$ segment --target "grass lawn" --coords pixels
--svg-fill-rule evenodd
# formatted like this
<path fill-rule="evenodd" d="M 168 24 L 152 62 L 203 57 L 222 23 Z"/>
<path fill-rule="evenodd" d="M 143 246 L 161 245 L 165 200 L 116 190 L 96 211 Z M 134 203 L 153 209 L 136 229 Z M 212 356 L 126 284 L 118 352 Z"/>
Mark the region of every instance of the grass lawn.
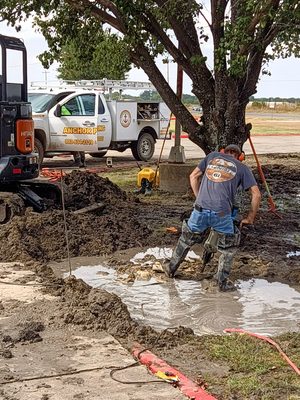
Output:
<path fill-rule="evenodd" d="M 295 118 L 291 119 L 287 119 L 283 117 L 280 113 L 274 113 L 270 112 L 268 117 L 264 116 L 263 113 L 260 117 L 259 113 L 248 113 L 246 116 L 246 122 L 251 122 L 253 127 L 251 134 L 255 136 L 256 135 L 300 135 L 300 114 L 295 114 Z M 175 120 L 172 120 L 170 124 L 170 130 L 175 132 Z M 198 119 L 200 115 L 195 113 L 195 118 Z M 299 116 L 299 118 L 296 117 Z"/>

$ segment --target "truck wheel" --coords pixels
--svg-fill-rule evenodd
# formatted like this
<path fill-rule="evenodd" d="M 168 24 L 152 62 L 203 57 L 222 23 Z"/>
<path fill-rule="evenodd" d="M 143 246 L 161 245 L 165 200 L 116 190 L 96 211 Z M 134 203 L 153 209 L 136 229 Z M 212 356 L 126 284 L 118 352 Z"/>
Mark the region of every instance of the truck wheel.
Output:
<path fill-rule="evenodd" d="M 155 147 L 155 141 L 153 137 L 150 133 L 144 132 L 145 133 L 141 133 L 138 140 L 132 144 L 131 150 L 133 155 L 136 160 L 141 161 L 149 161 L 152 157 L 154 153 Z"/>
<path fill-rule="evenodd" d="M 38 162 L 39 168 L 40 168 L 43 162 L 44 154 L 44 149 L 42 144 L 40 140 L 36 138 L 34 140 L 34 152 L 38 154 Z"/>
<path fill-rule="evenodd" d="M 101 151 L 93 153 L 89 153 L 90 155 L 91 156 L 95 158 L 101 158 L 105 156 L 107 152 L 107 150 L 102 150 L 104 151 Z"/>

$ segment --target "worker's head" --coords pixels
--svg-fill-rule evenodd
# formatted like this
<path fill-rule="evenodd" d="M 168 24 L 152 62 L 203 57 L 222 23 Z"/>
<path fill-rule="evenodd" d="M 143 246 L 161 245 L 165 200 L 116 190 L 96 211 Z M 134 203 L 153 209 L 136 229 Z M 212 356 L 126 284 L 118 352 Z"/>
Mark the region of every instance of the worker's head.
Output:
<path fill-rule="evenodd" d="M 242 152 L 239 146 L 235 144 L 231 144 L 227 146 L 226 146 L 224 150 L 225 155 L 226 154 L 229 154 L 233 156 L 237 159 L 240 160 L 241 156 L 242 156 Z"/>

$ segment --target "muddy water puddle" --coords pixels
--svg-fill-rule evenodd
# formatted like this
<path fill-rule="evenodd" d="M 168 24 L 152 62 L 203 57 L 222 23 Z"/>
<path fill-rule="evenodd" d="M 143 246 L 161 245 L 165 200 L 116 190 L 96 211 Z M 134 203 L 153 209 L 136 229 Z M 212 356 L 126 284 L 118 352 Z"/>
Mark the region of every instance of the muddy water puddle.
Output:
<path fill-rule="evenodd" d="M 274 335 L 289 331 L 300 331 L 300 293 L 299 288 L 294 288 L 278 282 L 269 282 L 263 279 L 253 279 L 245 281 L 238 281 L 238 290 L 230 293 L 221 293 L 211 285 L 211 281 L 175 280 L 164 279 L 164 273 L 148 275 L 148 279 L 136 279 L 132 281 L 128 280 L 128 274 L 120 274 L 104 261 L 86 259 L 77 261 L 73 273 L 76 277 L 82 279 L 93 287 L 101 288 L 118 295 L 127 306 L 133 318 L 160 330 L 181 325 L 192 328 L 196 334 L 210 334 L 221 333 L 226 328 L 237 327 L 261 334 Z M 123 252 L 121 256 L 131 262 L 134 268 L 141 267 L 142 271 L 152 270 L 154 264 L 159 260 L 170 256 L 171 249 L 152 248 L 144 252 L 127 253 Z M 199 258 L 193 251 L 187 255 L 191 260 Z"/>

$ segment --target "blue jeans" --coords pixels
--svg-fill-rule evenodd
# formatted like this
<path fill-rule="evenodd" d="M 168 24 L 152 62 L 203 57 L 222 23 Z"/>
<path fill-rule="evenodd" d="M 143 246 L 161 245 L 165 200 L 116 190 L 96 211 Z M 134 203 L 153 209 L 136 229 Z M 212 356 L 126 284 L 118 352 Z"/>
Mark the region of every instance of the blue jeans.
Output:
<path fill-rule="evenodd" d="M 232 216 L 233 215 L 229 214 L 222 216 L 215 212 L 210 210 L 202 209 L 202 211 L 197 211 L 195 208 L 187 222 L 189 229 L 194 233 L 200 233 L 204 231 L 208 228 L 212 227 L 216 232 L 226 234 L 234 234 L 234 228 Z"/>
<path fill-rule="evenodd" d="M 212 228 L 219 233 L 218 250 L 222 254 L 219 258 L 217 275 L 216 273 L 215 277 L 220 285 L 228 278 L 240 238 L 238 229 L 234 227 L 233 220 L 231 214 L 221 216 L 217 213 L 213 211 L 204 209 L 201 211 L 194 209 L 189 219 L 183 221 L 181 235 L 174 250 L 169 263 L 169 267 L 168 276 L 173 277 L 176 271 L 186 256 L 190 248 L 196 243 L 200 243 L 203 239 L 202 232 L 209 228 Z"/>

